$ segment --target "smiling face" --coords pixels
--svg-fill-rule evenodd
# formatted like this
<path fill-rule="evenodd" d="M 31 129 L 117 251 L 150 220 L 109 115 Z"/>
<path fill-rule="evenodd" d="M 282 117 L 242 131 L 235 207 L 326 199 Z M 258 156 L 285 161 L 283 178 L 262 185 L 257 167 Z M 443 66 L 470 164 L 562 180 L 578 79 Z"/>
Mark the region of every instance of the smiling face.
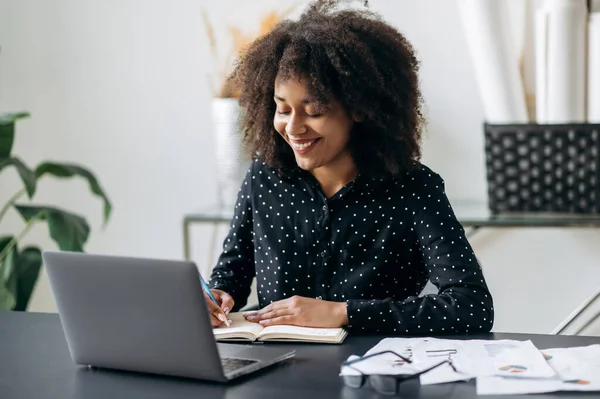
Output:
<path fill-rule="evenodd" d="M 276 79 L 275 83 L 274 100 L 277 105 L 273 123 L 276 130 L 293 149 L 296 161 L 300 168 L 312 172 L 320 168 L 334 168 L 352 164 L 351 156 L 348 148 L 348 144 L 353 123 L 339 103 L 334 101 L 323 105 L 311 97 L 303 80 L 291 79 L 282 80 Z"/>

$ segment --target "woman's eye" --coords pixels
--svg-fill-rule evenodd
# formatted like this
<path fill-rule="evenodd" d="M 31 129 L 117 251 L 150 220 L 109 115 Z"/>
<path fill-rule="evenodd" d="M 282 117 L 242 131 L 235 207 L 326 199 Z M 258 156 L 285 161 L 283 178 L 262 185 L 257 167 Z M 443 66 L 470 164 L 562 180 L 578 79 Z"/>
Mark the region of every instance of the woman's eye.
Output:
<path fill-rule="evenodd" d="M 320 113 L 316 113 L 310 114 L 312 113 L 305 113 L 305 115 L 311 118 L 317 118 L 322 116 L 324 114 Z M 290 111 L 281 111 L 279 110 L 278 109 L 277 114 L 282 115 L 288 115 L 292 112 Z"/>

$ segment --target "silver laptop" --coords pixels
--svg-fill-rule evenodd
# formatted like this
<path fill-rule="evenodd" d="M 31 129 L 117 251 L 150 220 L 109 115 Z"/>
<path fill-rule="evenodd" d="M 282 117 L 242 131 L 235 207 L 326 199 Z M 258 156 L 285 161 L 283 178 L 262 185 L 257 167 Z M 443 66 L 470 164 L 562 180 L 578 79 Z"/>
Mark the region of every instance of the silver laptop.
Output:
<path fill-rule="evenodd" d="M 197 269 L 194 262 L 150 259 L 54 251 L 44 251 L 42 255 L 65 335 L 71 357 L 76 364 L 88 366 L 193 378 L 224 382 L 258 370 L 294 356 L 294 351 L 265 346 L 217 343 L 214 337 Z"/>

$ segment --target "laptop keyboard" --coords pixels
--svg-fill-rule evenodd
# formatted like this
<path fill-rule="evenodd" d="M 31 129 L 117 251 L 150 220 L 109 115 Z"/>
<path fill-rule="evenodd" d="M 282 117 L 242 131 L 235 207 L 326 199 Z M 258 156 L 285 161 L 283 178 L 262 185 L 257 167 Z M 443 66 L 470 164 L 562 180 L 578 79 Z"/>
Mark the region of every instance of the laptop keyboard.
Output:
<path fill-rule="evenodd" d="M 258 360 L 243 359 L 237 358 L 221 358 L 221 361 L 224 373 L 226 374 L 251 364 L 258 363 Z"/>

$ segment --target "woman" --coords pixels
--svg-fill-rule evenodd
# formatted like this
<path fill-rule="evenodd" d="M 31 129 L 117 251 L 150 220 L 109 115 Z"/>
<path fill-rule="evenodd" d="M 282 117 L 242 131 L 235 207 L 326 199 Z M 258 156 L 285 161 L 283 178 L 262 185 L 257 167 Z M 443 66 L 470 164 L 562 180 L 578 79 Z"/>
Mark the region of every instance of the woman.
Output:
<path fill-rule="evenodd" d="M 444 192 L 443 179 L 419 162 L 422 121 L 415 52 L 405 38 L 395 29 L 368 11 L 336 10 L 334 1 L 316 1 L 297 21 L 285 21 L 254 42 L 238 62 L 231 81 L 241 89 L 240 104 L 245 110 L 242 126 L 251 153 L 260 154 L 249 169 L 240 190 L 232 224 L 210 284 L 221 307 L 209 303 L 214 327 L 226 322 L 226 314 L 245 305 L 255 276 L 261 309 L 246 318 L 266 326 L 280 324 L 320 327 L 347 327 L 349 331 L 406 334 L 473 333 L 490 331 L 494 318 L 492 298 L 474 254 Z M 438 294 L 417 297 L 429 279 L 439 290 Z"/>

